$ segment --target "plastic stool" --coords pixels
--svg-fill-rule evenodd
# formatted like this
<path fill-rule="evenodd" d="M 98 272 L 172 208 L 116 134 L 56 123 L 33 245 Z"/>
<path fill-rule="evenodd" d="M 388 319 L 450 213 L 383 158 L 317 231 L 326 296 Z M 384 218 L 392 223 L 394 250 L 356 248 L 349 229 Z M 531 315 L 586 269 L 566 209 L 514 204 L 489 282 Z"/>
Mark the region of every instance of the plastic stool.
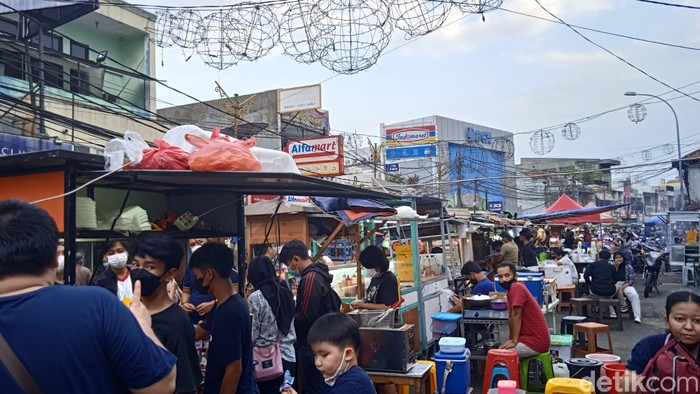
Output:
<path fill-rule="evenodd" d="M 591 298 L 571 298 L 570 301 L 571 306 L 569 309 L 569 315 L 585 316 L 591 318 L 595 318 L 594 309 L 595 304 L 595 300 Z"/>
<path fill-rule="evenodd" d="M 492 371 L 490 380 L 489 389 L 497 387 L 497 384 L 499 382 L 494 379 L 499 376 L 504 376 L 507 380 L 511 380 L 510 373 L 507 367 L 504 366 L 499 364 L 499 365 L 494 366 L 493 370 Z"/>
<path fill-rule="evenodd" d="M 570 286 L 562 286 L 557 288 L 557 294 L 558 294 L 557 298 L 559 298 L 560 302 L 557 307 L 560 312 L 562 307 L 567 307 L 570 311 L 572 308 L 571 299 L 576 298 L 576 288 L 575 284 Z M 564 297 L 565 293 L 569 295 L 569 296 L 565 301 Z"/>
<path fill-rule="evenodd" d="M 584 356 L 591 353 L 600 353 L 613 354 L 613 348 L 610 330 L 608 325 L 591 322 L 584 323 L 578 323 L 574 325 L 574 337 L 577 337 L 579 333 L 585 333 L 587 340 L 587 346 L 574 346 L 574 357 Z M 599 347 L 597 344 L 597 333 L 606 333 L 608 340 L 608 348 Z"/>
<path fill-rule="evenodd" d="M 551 359 L 551 352 L 546 352 L 534 356 L 521 359 L 521 387 L 528 393 L 544 393 L 545 389 L 545 382 L 550 379 L 554 378 L 554 374 Z M 542 364 L 546 380 L 543 382 L 535 382 L 530 385 L 529 379 L 530 363 L 533 361 L 537 361 Z"/>
<path fill-rule="evenodd" d="M 682 267 L 682 285 L 685 286 L 692 282 L 695 282 L 694 266 L 685 264 Z"/>
<path fill-rule="evenodd" d="M 612 319 L 608 311 L 611 306 L 614 310 L 616 315 L 617 322 L 617 326 L 619 331 L 623 331 L 623 327 L 621 307 L 619 299 L 615 298 L 612 299 L 602 298 L 597 300 L 598 312 L 598 321 L 603 322 L 606 315 Z"/>
<path fill-rule="evenodd" d="M 548 381 L 546 385 L 545 394 L 553 394 L 557 393 L 566 394 L 589 394 L 594 391 L 592 383 L 588 380 L 569 378 L 553 378 Z"/>
<path fill-rule="evenodd" d="M 509 379 L 519 382 L 520 364 L 519 358 L 517 352 L 513 350 L 503 349 L 492 349 L 488 351 L 484 375 L 484 382 L 482 388 L 482 394 L 487 394 L 490 388 L 490 380 L 493 375 L 493 369 L 499 365 L 504 366 L 508 371 Z"/>

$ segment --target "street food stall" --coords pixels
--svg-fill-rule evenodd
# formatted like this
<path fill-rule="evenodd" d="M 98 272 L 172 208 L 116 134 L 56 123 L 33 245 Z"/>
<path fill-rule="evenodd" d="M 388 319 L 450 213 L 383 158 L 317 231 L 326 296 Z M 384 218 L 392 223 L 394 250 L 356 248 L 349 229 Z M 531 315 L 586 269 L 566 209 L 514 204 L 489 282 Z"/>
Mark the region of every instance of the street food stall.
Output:
<path fill-rule="evenodd" d="M 158 229 L 184 242 L 190 238 L 216 238 L 225 237 L 237 240 L 237 268 L 243 271 L 247 256 L 244 210 L 244 196 L 251 194 L 273 194 L 384 199 L 394 198 L 386 194 L 291 173 L 253 172 L 195 172 L 183 170 L 128 170 L 104 171 L 105 161 L 103 156 L 69 151 L 54 150 L 0 157 L 0 178 L 6 187 L 0 188 L 0 199 L 16 198 L 34 202 L 48 211 L 56 221 L 65 243 L 66 252 L 65 275 L 66 284 L 75 282 L 75 253 L 78 243 L 129 238 L 158 227 L 151 225 L 146 229 L 142 218 L 146 216 L 146 223 L 154 223 L 167 212 L 183 218 L 181 226 L 172 225 Z M 116 224 L 122 217 L 129 207 L 139 207 L 140 223 L 120 226 Z M 78 198 L 90 199 L 94 204 L 78 205 Z M 245 275 L 239 275 L 239 288 L 243 292 Z"/>
<path fill-rule="evenodd" d="M 668 213 L 668 236 L 667 243 L 670 247 L 670 263 L 671 267 L 679 267 L 682 271 L 682 283 L 684 286 L 690 283 L 697 285 L 699 280 L 698 276 L 700 263 L 700 246 L 698 234 L 698 229 L 700 225 L 700 212 L 696 211 L 677 211 Z"/>

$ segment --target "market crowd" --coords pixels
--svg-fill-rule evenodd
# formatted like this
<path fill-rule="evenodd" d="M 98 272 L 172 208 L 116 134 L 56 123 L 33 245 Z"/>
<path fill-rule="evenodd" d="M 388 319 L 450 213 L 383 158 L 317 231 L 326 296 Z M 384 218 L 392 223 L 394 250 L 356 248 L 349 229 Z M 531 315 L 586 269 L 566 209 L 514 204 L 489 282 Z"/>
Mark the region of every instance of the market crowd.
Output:
<path fill-rule="evenodd" d="M 80 263 L 76 268 L 76 286 L 64 286 L 65 253 L 54 220 L 42 208 L 17 200 L 0 201 L 0 390 L 4 393 L 248 393 L 376 393 L 368 374 L 358 366 L 360 335 L 356 321 L 341 312 L 341 300 L 332 288 L 328 266 L 309 257 L 308 246 L 298 240 L 285 244 L 276 256 L 278 262 L 301 274 L 295 296 L 285 281 L 280 279 L 273 263 L 274 251 L 267 245 L 262 245 L 247 266 L 246 289 L 238 289 L 233 250 L 225 244 L 199 239 L 190 240 L 190 254 L 181 288 L 175 278 L 186 255 L 176 240 L 162 233 L 148 233 L 129 242 L 113 241 L 106 244 L 103 255 L 104 270 L 94 276 Z M 539 304 L 518 278 L 519 266 L 527 266 L 541 253 L 535 237 L 527 229 L 519 235 L 523 247 L 518 247 L 509 233 L 503 233 L 499 250 L 490 257 L 497 263 L 498 281 L 506 291 L 509 314 L 509 338 L 499 347 L 514 350 L 522 358 L 550 351 L 549 330 Z M 686 377 L 700 376 L 697 360 L 700 343 L 700 296 L 687 290 L 668 295 L 664 320 L 667 331 L 643 339 L 635 346 L 627 366 L 631 380 L 663 370 L 671 363 L 678 367 L 678 355 L 685 361 L 678 371 Z M 357 258 L 372 278 L 365 299 L 353 303 L 350 308 L 384 310 L 400 304 L 399 284 L 381 247 L 368 245 Z M 615 265 L 610 265 L 610 251 L 599 251 L 599 260 L 588 266 L 586 276 L 592 293 L 611 297 L 620 291 L 628 297 L 627 271 L 624 251 L 615 250 Z M 473 293 L 487 292 L 493 285 L 478 264 L 468 261 L 462 268 L 463 277 L 473 285 Z M 550 251 L 561 264 L 569 264 L 562 248 Z M 393 385 L 377 385 L 379 393 L 396 392 Z"/>
<path fill-rule="evenodd" d="M 191 253 L 181 289 L 175 279 L 185 254 L 177 241 L 162 233 L 148 233 L 129 242 L 113 241 L 106 244 L 103 256 L 104 270 L 95 276 L 78 263 L 76 286 L 63 286 L 65 257 L 55 222 L 44 209 L 18 200 L 0 201 L 0 390 L 4 393 L 217 393 L 295 393 L 300 381 L 305 393 L 375 393 L 368 374 L 356 365 L 359 346 L 359 328 L 354 320 L 340 312 L 341 300 L 331 287 L 332 276 L 325 264 L 311 261 L 307 246 L 300 241 L 288 242 L 280 252 L 277 260 L 302 274 L 295 299 L 286 282 L 279 279 L 271 259 L 271 248 L 265 246 L 247 267 L 247 300 L 243 291 L 238 292 L 233 250 L 225 244 L 196 239 L 190 241 Z"/>

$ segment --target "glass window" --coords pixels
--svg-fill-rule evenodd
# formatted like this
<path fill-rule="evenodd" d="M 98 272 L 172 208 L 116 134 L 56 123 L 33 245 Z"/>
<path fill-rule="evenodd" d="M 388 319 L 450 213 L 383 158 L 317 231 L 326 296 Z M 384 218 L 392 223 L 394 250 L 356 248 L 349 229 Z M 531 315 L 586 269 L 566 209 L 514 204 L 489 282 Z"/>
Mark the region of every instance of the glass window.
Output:
<path fill-rule="evenodd" d="M 71 40 L 70 53 L 71 56 L 87 60 L 89 59 L 89 47 L 87 46 Z"/>
<path fill-rule="evenodd" d="M 70 91 L 74 93 L 81 94 L 85 94 L 85 95 L 89 93 L 88 87 L 89 79 L 87 72 L 80 71 L 76 69 L 70 69 Z"/>
<path fill-rule="evenodd" d="M 12 36 L 16 36 L 17 32 L 18 26 L 17 22 L 8 19 L 2 18 L 0 18 L 0 34 L 3 34 Z"/>
<path fill-rule="evenodd" d="M 43 34 L 43 44 L 44 48 L 58 52 L 63 52 L 63 38 L 60 36 L 51 33 L 45 32 Z M 35 44 L 38 44 L 38 36 L 36 36 L 30 41 Z"/>

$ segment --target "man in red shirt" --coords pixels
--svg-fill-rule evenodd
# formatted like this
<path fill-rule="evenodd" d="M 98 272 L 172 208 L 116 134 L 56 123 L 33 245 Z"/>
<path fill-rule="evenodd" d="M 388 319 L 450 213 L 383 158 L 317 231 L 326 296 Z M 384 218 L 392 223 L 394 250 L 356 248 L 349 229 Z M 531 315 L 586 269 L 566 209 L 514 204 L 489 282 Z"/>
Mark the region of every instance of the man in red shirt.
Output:
<path fill-rule="evenodd" d="M 548 352 L 550 345 L 550 333 L 543 313 L 539 304 L 524 284 L 517 282 L 517 273 L 515 264 L 506 262 L 499 265 L 497 269 L 499 283 L 507 292 L 507 298 L 509 314 L 509 340 L 501 345 L 499 349 L 511 349 L 516 351 L 520 358 L 530 357 L 542 353 Z"/>

